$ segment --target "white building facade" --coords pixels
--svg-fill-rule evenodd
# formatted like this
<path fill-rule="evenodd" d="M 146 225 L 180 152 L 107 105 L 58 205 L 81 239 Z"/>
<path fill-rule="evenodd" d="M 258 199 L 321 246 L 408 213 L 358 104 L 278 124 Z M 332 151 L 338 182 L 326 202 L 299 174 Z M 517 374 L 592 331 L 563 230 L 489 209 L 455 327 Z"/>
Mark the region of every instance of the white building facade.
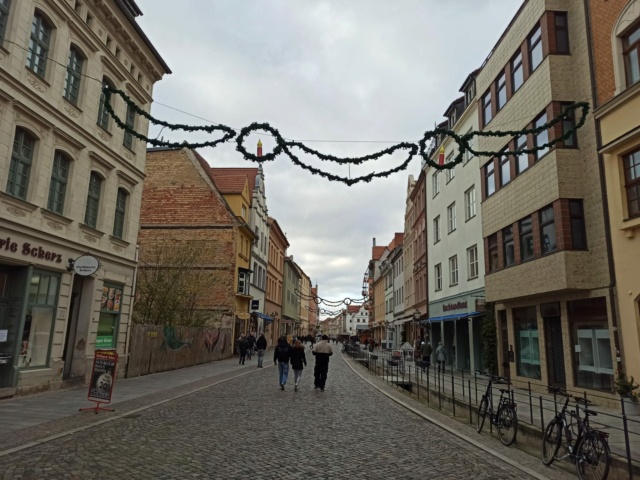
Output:
<path fill-rule="evenodd" d="M 264 333 L 266 327 L 272 320 L 266 314 L 265 307 L 267 276 L 269 241 L 268 211 L 266 203 L 266 194 L 264 173 L 261 164 L 255 176 L 255 182 L 252 194 L 250 221 L 250 227 L 258 237 L 251 249 L 251 258 L 252 272 L 249 294 L 253 297 L 252 304 L 252 311 L 257 317 L 257 329 L 259 333 Z M 262 147 L 259 143 L 258 149 L 260 155 Z"/>

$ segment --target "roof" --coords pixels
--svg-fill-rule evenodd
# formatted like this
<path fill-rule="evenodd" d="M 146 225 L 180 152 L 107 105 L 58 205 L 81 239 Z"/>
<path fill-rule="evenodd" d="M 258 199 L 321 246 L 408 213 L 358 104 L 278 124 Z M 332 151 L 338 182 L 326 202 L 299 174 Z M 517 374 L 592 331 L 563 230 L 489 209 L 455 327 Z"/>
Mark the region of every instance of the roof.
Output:
<path fill-rule="evenodd" d="M 347 312 L 350 313 L 355 313 L 359 312 L 361 305 L 347 305 Z"/>
<path fill-rule="evenodd" d="M 215 172 L 216 176 L 230 176 L 245 175 L 248 180 L 250 193 L 251 195 L 255 187 L 256 179 L 259 169 L 257 168 L 217 168 L 212 168 Z"/>
<path fill-rule="evenodd" d="M 470 83 L 476 78 L 478 74 L 481 70 L 481 68 L 477 68 L 467 76 L 465 80 L 459 90 L 460 92 L 464 92 L 467 88 Z"/>
<path fill-rule="evenodd" d="M 248 181 L 247 177 L 242 175 L 218 175 L 216 169 L 211 168 L 210 171 L 217 188 L 223 194 L 242 194 Z"/>
<path fill-rule="evenodd" d="M 372 259 L 375 260 L 379 260 L 386 249 L 386 246 L 376 246 L 372 247 Z"/>
<path fill-rule="evenodd" d="M 450 116 L 451 112 L 456 109 L 461 110 L 463 110 L 458 108 L 461 104 L 464 106 L 465 97 L 461 96 L 452 102 L 446 110 L 444 114 L 446 117 Z"/>

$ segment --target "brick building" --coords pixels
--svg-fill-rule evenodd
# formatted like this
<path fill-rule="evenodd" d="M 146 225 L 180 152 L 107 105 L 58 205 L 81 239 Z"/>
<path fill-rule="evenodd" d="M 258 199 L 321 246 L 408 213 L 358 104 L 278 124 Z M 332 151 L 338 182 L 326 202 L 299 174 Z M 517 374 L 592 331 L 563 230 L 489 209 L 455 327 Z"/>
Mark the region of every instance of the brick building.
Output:
<path fill-rule="evenodd" d="M 90 375 L 95 348 L 117 349 L 120 374 L 125 367 L 135 271 L 138 221 L 145 167 L 145 145 L 116 126 L 103 107 L 102 82 L 123 90 L 142 108 L 148 111 L 152 101 L 153 85 L 171 71 L 135 20 L 142 13 L 133 0 L 80 1 L 76 0 L 19 0 L 0 4 L 0 353 L 5 358 L 0 366 L 0 396 L 60 387 L 65 381 L 83 381 Z M 147 120 L 135 116 L 120 97 L 111 102 L 117 114 L 144 135 L 148 130 Z M 79 257 L 95 263 L 96 270 L 73 272 L 72 265 Z"/>
<path fill-rule="evenodd" d="M 494 302 L 498 328 L 499 359 L 516 383 L 529 381 L 535 386 L 555 385 L 572 388 L 611 391 L 618 341 L 615 325 L 613 282 L 607 250 L 608 245 L 601 172 L 598 164 L 594 118 L 589 115 L 584 126 L 567 141 L 531 154 L 505 155 L 480 159 L 482 183 L 482 234 L 484 239 L 486 301 Z M 484 130 L 519 129 L 541 126 L 556 116 L 571 102 L 585 100 L 593 104 L 584 2 L 580 0 L 529 0 L 523 4 L 485 62 L 476 79 L 480 128 Z M 543 145 L 576 122 L 579 112 L 554 128 L 514 138 L 478 137 L 478 148 L 482 151 L 514 150 Z"/>
<path fill-rule="evenodd" d="M 591 49 L 596 90 L 594 115 L 598 124 L 598 148 L 600 155 L 599 161 L 606 181 L 607 201 L 611 242 L 611 251 L 615 273 L 618 305 L 617 320 L 621 331 L 623 367 L 627 374 L 640 378 L 640 282 L 638 276 L 640 269 L 640 165 L 640 81 L 640 0 L 611 0 L 607 2 L 590 2 Z"/>

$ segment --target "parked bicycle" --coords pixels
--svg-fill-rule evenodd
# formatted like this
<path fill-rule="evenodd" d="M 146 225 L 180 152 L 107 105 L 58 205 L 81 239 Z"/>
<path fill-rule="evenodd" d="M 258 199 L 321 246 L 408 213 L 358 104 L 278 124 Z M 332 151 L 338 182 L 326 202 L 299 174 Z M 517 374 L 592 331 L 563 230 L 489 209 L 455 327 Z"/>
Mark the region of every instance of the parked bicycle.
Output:
<path fill-rule="evenodd" d="M 611 461 L 611 455 L 608 443 L 608 434 L 589 427 L 589 417 L 598 415 L 587 407 L 591 402 L 581 397 L 573 396 L 561 388 L 549 387 L 550 391 L 561 394 L 566 397 L 563 407 L 557 415 L 549 423 L 544 432 L 541 458 L 544 465 L 549 466 L 556 460 L 561 460 L 569 457 L 575 465 L 579 479 L 605 480 L 609 472 Z M 567 410 L 572 397 L 576 403 L 575 410 Z M 561 457 L 557 457 L 561 444 L 564 445 L 565 453 Z M 583 405 L 582 411 L 584 418 L 580 415 L 580 405 Z"/>
<path fill-rule="evenodd" d="M 477 430 L 479 434 L 482 431 L 487 413 L 489 414 L 490 423 L 497 427 L 499 437 L 505 446 L 510 446 L 515 441 L 517 433 L 517 407 L 513 399 L 513 392 L 509 385 L 510 382 L 508 378 L 492 375 L 488 375 L 482 372 L 476 372 L 489 377 L 489 382 L 485 393 L 482 397 L 477 413 Z M 492 387 L 494 383 L 507 383 L 507 389 L 500 389 L 500 399 L 496 411 L 493 410 L 493 398 Z"/>

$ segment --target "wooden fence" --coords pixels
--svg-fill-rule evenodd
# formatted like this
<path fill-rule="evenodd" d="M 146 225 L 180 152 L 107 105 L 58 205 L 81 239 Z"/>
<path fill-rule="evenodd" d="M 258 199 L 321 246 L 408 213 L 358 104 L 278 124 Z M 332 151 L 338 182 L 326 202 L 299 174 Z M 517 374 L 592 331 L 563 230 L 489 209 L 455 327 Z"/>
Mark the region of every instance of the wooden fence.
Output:
<path fill-rule="evenodd" d="M 180 327 L 149 325 L 132 325 L 130 349 L 126 378 L 188 367 L 195 365 L 232 357 L 231 338 L 231 329 L 188 327 Z"/>

